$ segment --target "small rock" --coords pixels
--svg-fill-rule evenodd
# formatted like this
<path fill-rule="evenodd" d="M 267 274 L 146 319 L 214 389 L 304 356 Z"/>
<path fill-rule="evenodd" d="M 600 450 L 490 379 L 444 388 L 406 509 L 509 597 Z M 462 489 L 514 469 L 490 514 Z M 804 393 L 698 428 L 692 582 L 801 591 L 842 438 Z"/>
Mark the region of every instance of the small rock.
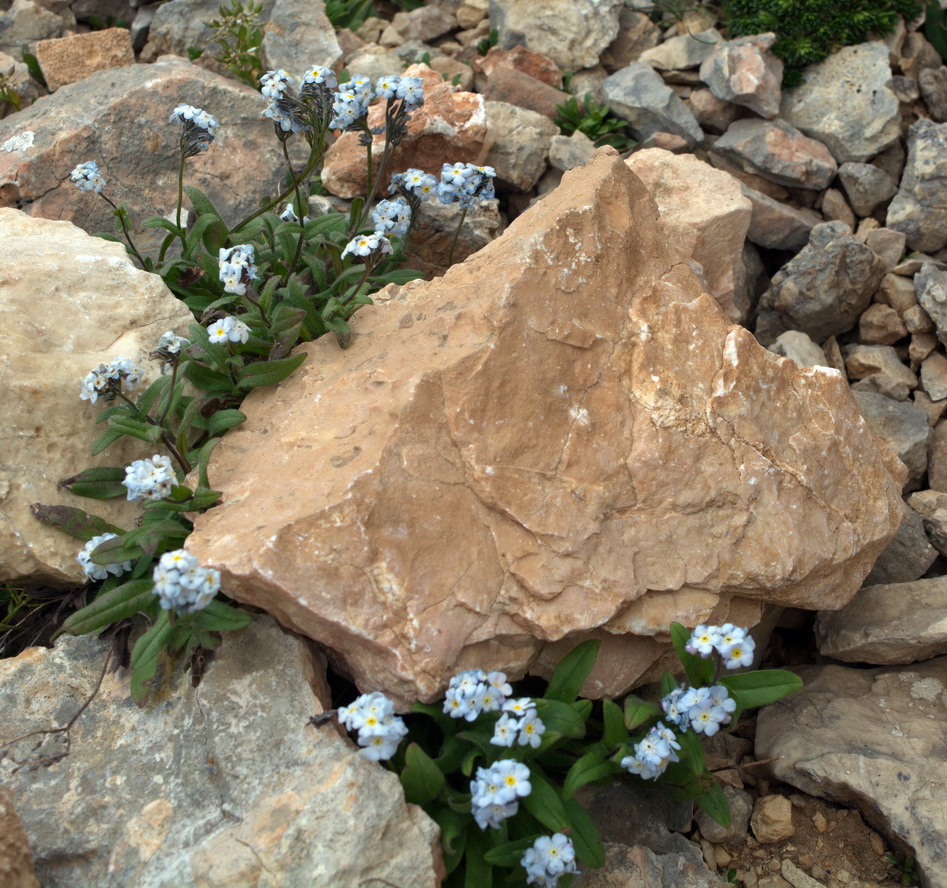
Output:
<path fill-rule="evenodd" d="M 930 332 L 916 332 L 912 331 L 911 341 L 909 347 L 909 359 L 913 365 L 919 364 L 932 353 L 939 343 L 935 335 Z M 912 309 L 908 313 L 919 312 L 926 317 L 926 315 L 919 306 Z M 911 329 L 911 324 L 907 323 L 908 329 Z M 934 329 L 931 323 L 929 329 Z"/>
<path fill-rule="evenodd" d="M 934 402 L 947 398 L 947 357 L 941 352 L 935 352 L 928 355 L 922 362 L 920 375 L 923 388 Z"/>
<path fill-rule="evenodd" d="M 437 5 L 425 5 L 412 10 L 397 12 L 391 22 L 391 26 L 402 36 L 403 41 L 416 40 L 428 43 L 441 37 L 458 27 L 458 19 L 445 9 Z"/>
<path fill-rule="evenodd" d="M 559 114 L 557 107 L 568 101 L 569 96 L 561 91 L 517 69 L 498 66 L 494 69 L 481 89 L 482 97 L 488 101 L 506 102 L 544 115 L 552 120 Z"/>
<path fill-rule="evenodd" d="M 806 334 L 801 331 L 789 330 L 779 336 L 773 344 L 768 347 L 769 351 L 792 360 L 800 367 L 830 366 L 823 350 Z"/>
<path fill-rule="evenodd" d="M 820 833 L 825 833 L 828 827 L 828 823 L 824 815 L 820 811 L 816 811 L 811 818 L 816 829 Z"/>
<path fill-rule="evenodd" d="M 135 59 L 129 30 L 125 28 L 110 28 L 56 39 L 38 41 L 35 54 L 49 89 L 54 92 L 64 85 L 83 80 L 96 71 L 135 64 Z"/>
<path fill-rule="evenodd" d="M 925 69 L 918 75 L 918 84 L 920 92 L 928 109 L 930 118 L 937 123 L 947 122 L 947 66 L 942 66 L 935 69 Z"/>
<path fill-rule="evenodd" d="M 799 130 L 782 120 L 768 121 L 757 119 L 736 120 L 714 144 L 714 150 L 738 162 L 743 168 L 778 184 L 805 189 L 820 190 L 826 188 L 836 173 L 837 167 L 833 157 L 824 145 L 803 135 Z"/>
<path fill-rule="evenodd" d="M 737 38 L 715 46 L 700 67 L 700 78 L 718 99 L 748 108 L 766 119 L 776 118 L 779 113 L 783 63 L 771 50 L 776 38 L 772 32 Z"/>
<path fill-rule="evenodd" d="M 780 842 L 792 837 L 796 833 L 792 821 L 792 807 L 788 798 L 777 793 L 759 798 L 755 803 L 750 821 L 754 836 L 759 843 L 770 844 Z"/>
<path fill-rule="evenodd" d="M 929 425 L 933 428 L 941 419 L 947 409 L 947 399 L 935 402 L 931 400 L 927 394 L 921 390 L 916 390 L 913 394 L 912 398 L 914 405 L 923 411 L 927 417 Z"/>
<path fill-rule="evenodd" d="M 625 5 L 621 10 L 619 16 L 619 31 L 612 43 L 601 53 L 600 62 L 612 73 L 639 59 L 643 52 L 659 44 L 661 40 L 661 30 L 646 13 L 634 10 Z"/>
<path fill-rule="evenodd" d="M 688 100 L 688 106 L 698 123 L 705 132 L 716 134 L 723 134 L 736 118 L 737 113 L 737 106 L 718 98 L 708 89 L 699 89 L 692 92 Z"/>
<path fill-rule="evenodd" d="M 897 401 L 883 395 L 871 392 L 852 392 L 870 429 L 887 444 L 890 449 L 908 468 L 908 478 L 904 485 L 906 490 L 916 490 L 927 468 L 927 454 L 928 444 L 932 431 L 925 412 L 913 404 L 903 401 Z"/>
<path fill-rule="evenodd" d="M 839 179 L 856 214 L 863 217 L 868 216 L 880 205 L 895 195 L 897 191 L 897 184 L 887 173 L 872 164 L 848 162 L 840 165 L 838 169 Z"/>
<path fill-rule="evenodd" d="M 848 605 L 837 611 L 820 611 L 816 618 L 815 633 L 820 654 L 840 661 L 881 665 L 907 664 L 928 659 L 947 653 L 947 576 L 904 583 L 867 586 L 861 589 Z M 921 494 L 913 494 L 912 501 Z"/>
<path fill-rule="evenodd" d="M 661 71 L 678 70 L 685 70 L 698 67 L 714 50 L 715 45 L 722 42 L 724 38 L 714 27 L 703 32 L 672 37 L 657 46 L 641 53 L 639 60 L 648 62 L 653 68 Z"/>
<path fill-rule="evenodd" d="M 913 286 L 919 303 L 923 308 L 935 326 L 937 335 L 942 344 L 947 345 L 947 272 L 938 267 L 933 262 L 924 262 L 914 278 Z"/>
<path fill-rule="evenodd" d="M 806 68 L 804 82 L 794 89 L 783 93 L 780 111 L 783 119 L 809 136 L 823 143 L 839 163 L 865 161 L 897 142 L 900 136 L 900 104 L 890 87 L 891 73 L 888 50 L 884 43 L 879 41 L 845 47 L 829 56 L 824 62 Z"/>
<path fill-rule="evenodd" d="M 746 791 L 729 786 L 725 786 L 723 790 L 730 807 L 731 817 L 731 826 L 723 827 L 704 812 L 698 809 L 695 818 L 701 834 L 707 841 L 716 844 L 727 842 L 742 843 L 746 837 L 754 804 L 752 798 Z"/>
<path fill-rule="evenodd" d="M 931 546 L 925 530 L 923 520 L 917 512 L 905 503 L 905 519 L 895 536 L 885 549 L 864 581 L 864 586 L 884 585 L 910 583 L 921 578 L 937 558 L 937 551 Z"/>
<path fill-rule="evenodd" d="M 795 888 L 825 888 L 822 884 L 804 872 L 789 859 L 785 857 L 781 863 L 781 875 Z"/>
<path fill-rule="evenodd" d="M 607 78 L 603 84 L 606 101 L 615 113 L 626 120 L 639 140 L 659 132 L 667 132 L 684 137 L 690 145 L 703 141 L 703 133 L 692 113 L 647 62 L 634 62 Z"/>
<path fill-rule="evenodd" d="M 495 168 L 498 185 L 523 191 L 530 191 L 545 171 L 551 141 L 559 132 L 559 128 L 544 115 L 506 103 L 486 101 L 486 109 L 489 129 L 493 144 L 484 163 Z"/>
<path fill-rule="evenodd" d="M 859 338 L 861 342 L 866 344 L 891 345 L 908 335 L 908 330 L 897 311 L 893 308 L 887 305 L 876 303 L 868 307 L 859 319 Z"/>
<path fill-rule="evenodd" d="M 906 239 L 903 233 L 888 228 L 880 227 L 866 233 L 864 241 L 885 264 L 886 271 L 890 272 L 899 262 L 905 251 Z"/>
<path fill-rule="evenodd" d="M 856 225 L 856 218 L 841 192 L 834 188 L 829 188 L 823 194 L 820 210 L 827 221 L 840 221 L 847 225 L 850 229 L 854 229 Z"/>
<path fill-rule="evenodd" d="M 908 159 L 899 189 L 887 210 L 887 227 L 904 232 L 910 249 L 928 253 L 941 249 L 947 242 L 947 202 L 944 198 L 944 182 L 947 178 L 947 124 L 936 124 L 930 120 L 920 119 L 910 127 L 908 134 Z"/>
<path fill-rule="evenodd" d="M 918 301 L 914 281 L 894 273 L 886 273 L 883 277 L 874 298 L 877 303 L 889 305 L 902 315 L 911 308 L 918 305 Z"/>
<path fill-rule="evenodd" d="M 943 555 L 947 552 L 947 493 L 928 489 L 919 491 L 908 498 L 908 504 L 920 514 L 924 522 L 925 530 L 933 547 Z"/>
<path fill-rule="evenodd" d="M 761 191 L 743 184 L 742 193 L 751 201 L 752 207 L 751 223 L 747 236 L 752 243 L 767 249 L 797 251 L 805 246 L 813 227 L 823 222 L 822 216 L 812 210 L 796 207 L 767 195 Z"/>
<path fill-rule="evenodd" d="M 595 146 L 591 139 L 579 130 L 575 130 L 570 136 L 557 135 L 552 138 L 549 150 L 549 164 L 553 169 L 564 171 L 583 165 L 590 160 L 595 151 Z"/>
<path fill-rule="evenodd" d="M 947 423 L 938 423 L 934 428 L 933 436 L 930 442 L 928 470 L 930 488 L 942 492 L 947 492 Z"/>
<path fill-rule="evenodd" d="M 549 86 L 556 88 L 562 86 L 562 74 L 556 63 L 541 53 L 531 50 L 524 46 L 516 46 L 510 49 L 503 49 L 494 45 L 485 56 L 472 59 L 471 66 L 474 71 L 489 79 L 498 69 L 503 68 L 519 71 Z"/>

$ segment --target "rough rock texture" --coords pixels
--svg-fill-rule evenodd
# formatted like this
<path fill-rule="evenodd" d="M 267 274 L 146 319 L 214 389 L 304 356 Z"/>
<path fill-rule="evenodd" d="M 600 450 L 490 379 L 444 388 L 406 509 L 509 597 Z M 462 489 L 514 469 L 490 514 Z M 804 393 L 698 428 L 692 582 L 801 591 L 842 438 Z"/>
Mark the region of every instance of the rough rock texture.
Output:
<path fill-rule="evenodd" d="M 897 185 L 885 171 L 873 165 L 865 163 L 843 163 L 838 170 L 838 177 L 855 212 L 861 217 L 870 215 L 876 207 L 891 198 L 897 191 Z"/>
<path fill-rule="evenodd" d="M 16 796 L 43 888 L 90 888 L 114 884 L 142 888 L 227 888 L 238 886 L 330 885 L 334 888 L 360 888 L 379 878 L 398 885 L 434 888 L 440 856 L 437 827 L 416 806 L 406 806 L 398 777 L 364 758 L 329 725 L 315 730 L 306 719 L 323 708 L 308 684 L 323 671 L 304 642 L 284 634 L 270 617 L 262 616 L 244 630 L 225 639 L 196 689 L 179 664 L 159 704 L 143 710 L 130 703 L 127 671 L 106 675 L 97 697 L 75 725 L 70 756 L 49 768 L 3 775 L 6 784 Z M 66 637 L 52 650 L 34 648 L 0 663 L 0 737 L 63 724 L 85 700 L 101 672 L 108 644 L 91 636 Z M 29 754 L 33 739 L 16 745 L 19 757 Z"/>
<path fill-rule="evenodd" d="M 45 4 L 31 0 L 15 0 L 3 4 L 3 10 L 0 14 L 0 50 L 11 55 L 18 61 L 22 61 L 25 46 L 41 39 L 59 37 L 63 29 L 75 26 L 75 18 L 65 6 L 61 7 L 61 15 L 49 9 Z"/>
<path fill-rule="evenodd" d="M 781 117 L 811 137 L 825 144 L 839 163 L 866 161 L 895 143 L 900 137 L 900 110 L 898 100 L 891 88 L 891 73 L 888 48 L 883 42 L 877 41 L 842 48 L 820 63 L 806 68 L 802 85 L 784 93 L 780 110 Z"/>
<path fill-rule="evenodd" d="M 947 653 L 947 577 L 937 577 L 913 582 L 865 587 L 840 611 L 819 613 L 815 627 L 820 653 L 831 658 L 848 662 L 888 665 L 906 664 L 929 659 Z"/>
<path fill-rule="evenodd" d="M 837 168 L 831 154 L 820 142 L 806 137 L 794 127 L 781 120 L 742 119 L 733 123 L 714 145 L 715 151 L 738 163 L 748 172 L 757 174 L 770 181 L 786 186 L 817 190 L 826 188 L 835 175 Z"/>
<path fill-rule="evenodd" d="M 602 51 L 617 37 L 619 26 L 619 13 L 623 5 L 621 0 L 546 0 L 540 5 L 531 0 L 491 0 L 489 10 L 491 26 L 499 31 L 498 45 L 505 50 L 521 45 L 547 56 L 564 70 L 575 70 L 597 66 Z"/>
<path fill-rule="evenodd" d="M 275 0 L 266 20 L 262 45 L 263 54 L 268 68 L 286 70 L 298 78 L 314 64 L 335 68 L 341 60 L 342 54 L 334 29 L 326 15 L 324 0 Z"/>
<path fill-rule="evenodd" d="M 885 442 L 890 449 L 908 469 L 905 490 L 917 489 L 927 467 L 927 456 L 928 442 L 932 433 L 925 411 L 909 402 L 898 401 L 880 393 L 855 391 L 853 394 L 866 421 L 874 433 Z"/>
<path fill-rule="evenodd" d="M 714 51 L 714 46 L 724 39 L 716 29 L 712 28 L 695 34 L 685 34 L 669 38 L 659 45 L 641 53 L 639 60 L 647 62 L 657 70 L 668 70 L 696 68 Z"/>
<path fill-rule="evenodd" d="M 559 134 L 559 128 L 545 116 L 537 112 L 505 103 L 487 101 L 486 106 L 489 129 L 493 144 L 484 162 L 495 169 L 498 185 L 501 189 L 510 187 L 528 192 L 538 181 L 546 169 L 551 140 Z"/>
<path fill-rule="evenodd" d="M 459 91 L 424 64 L 410 66 L 404 72 L 405 76 L 420 76 L 424 82 L 425 104 L 410 115 L 407 134 L 396 150 L 388 170 L 389 175 L 415 166 L 438 176 L 443 163 L 468 162 L 483 164 L 492 144 L 483 96 Z M 351 198 L 364 195 L 367 183 L 366 149 L 358 143 L 359 133 L 343 133 L 326 152 L 322 180 L 327 190 L 340 197 Z M 368 121 L 371 127 L 384 125 L 385 102 L 375 102 L 369 112 Z M 384 148 L 384 135 L 376 135 L 371 146 L 376 170 Z M 383 181 L 378 193 L 384 193 L 388 183 Z"/>
<path fill-rule="evenodd" d="M 110 28 L 57 39 L 39 41 L 36 48 L 36 56 L 49 89 L 55 91 L 65 85 L 83 80 L 97 71 L 131 65 L 135 62 L 130 33 L 126 28 Z"/>
<path fill-rule="evenodd" d="M 679 250 L 682 258 L 695 260 L 702 268 L 701 278 L 731 320 L 738 321 L 740 313 L 734 304 L 734 289 L 742 262 L 742 248 L 750 222 L 752 205 L 742 194 L 739 183 L 727 173 L 716 170 L 691 155 L 675 155 L 660 149 L 647 149 L 633 154 L 625 162 L 645 184 L 660 211 L 659 223 L 665 235 L 665 245 Z"/>
<path fill-rule="evenodd" d="M 194 318 L 157 276 L 137 269 L 119 244 L 92 237 L 70 223 L 33 218 L 17 210 L 0 208 L 0 298 L 5 320 L 0 329 L 0 399 L 4 436 L 0 491 L 0 579 L 59 583 L 85 580 L 75 556 L 82 544 L 60 531 L 40 524 L 30 511 L 31 504 L 66 505 L 89 509 L 115 525 L 130 528 L 141 513 L 141 505 L 117 499 L 94 502 L 57 489 L 57 483 L 92 465 L 120 465 L 154 454 L 154 445 L 126 438 L 95 457 L 90 456 L 92 443 L 104 431 L 94 421 L 103 407 L 79 399 L 80 382 L 98 364 L 124 354 L 146 369 L 145 386 L 160 373 L 160 364 L 147 357 L 159 338 L 168 328 L 183 334 Z"/>
<path fill-rule="evenodd" d="M 363 689 L 383 687 L 402 700 L 434 697 L 457 669 L 476 665 L 521 673 L 545 642 L 591 630 L 625 636 L 629 652 L 645 647 L 643 673 L 664 651 L 654 640 L 673 618 L 694 621 L 746 598 L 819 609 L 845 604 L 901 522 L 900 468 L 866 428 L 838 374 L 803 370 L 764 351 L 744 328 L 731 326 L 688 268 L 663 250 L 655 203 L 613 149 L 602 149 L 588 166 L 565 174 L 562 186 L 516 220 L 503 236 L 440 280 L 384 290 L 376 307 L 358 314 L 352 347 L 343 352 L 327 339 L 301 346 L 310 359 L 278 389 L 251 394 L 242 407 L 249 419 L 216 449 L 210 471 L 225 503 L 198 518 L 188 546 L 202 562 L 222 569 L 229 594 L 261 605 L 280 620 L 336 650 Z M 628 685 L 603 682 L 602 693 L 616 693 Z"/>
<path fill-rule="evenodd" d="M 632 63 L 605 79 L 602 85 L 605 99 L 615 114 L 627 120 L 636 137 L 642 141 L 659 132 L 668 133 L 682 137 L 691 145 L 703 141 L 703 134 L 693 115 L 683 102 L 646 61 Z"/>
<path fill-rule="evenodd" d="M 913 250 L 928 252 L 939 250 L 947 244 L 947 124 L 937 124 L 922 118 L 911 126 L 908 135 L 908 158 L 899 189 L 887 210 L 887 227 L 906 233 L 908 246 Z"/>
<path fill-rule="evenodd" d="M 923 519 L 914 509 L 905 505 L 905 518 L 897 533 L 880 557 L 865 580 L 865 585 L 883 585 L 899 583 L 909 583 L 922 577 L 936 559 L 937 553 L 931 545 L 925 532 Z"/>
<path fill-rule="evenodd" d="M 821 216 L 810 209 L 794 207 L 744 184 L 742 189 L 745 196 L 751 201 L 752 207 L 751 225 L 747 237 L 753 243 L 764 248 L 797 251 L 805 246 L 813 227 L 823 221 Z"/>
<path fill-rule="evenodd" d="M 21 820 L 14 806 L 10 791 L 6 788 L 0 785 L 0 835 L 3 839 L 0 843 L 0 884 L 7 888 L 40 888 L 40 884 L 35 877 L 33 861 L 26 834 Z"/>
<path fill-rule="evenodd" d="M 942 344 L 947 345 L 947 271 L 931 262 L 924 262 L 914 278 L 914 289 L 918 301 L 935 325 L 937 336 Z"/>
<path fill-rule="evenodd" d="M 947 494 L 936 490 L 926 489 L 912 494 L 908 499 L 909 505 L 916 510 L 923 520 L 926 533 L 934 548 L 943 555 L 947 549 Z"/>
<path fill-rule="evenodd" d="M 770 766 L 776 777 L 808 794 L 857 807 L 874 829 L 911 849 L 926 888 L 943 888 L 947 883 L 942 862 L 947 858 L 947 809 L 943 804 L 943 788 L 947 780 L 947 754 L 943 728 L 947 715 L 947 658 L 943 657 L 904 669 L 883 668 L 866 670 L 831 665 L 798 668 L 805 686 L 794 695 L 759 711 L 755 751 L 757 759 L 775 759 Z"/>
<path fill-rule="evenodd" d="M 776 39 L 773 32 L 739 38 L 714 47 L 700 67 L 700 77 L 717 99 L 747 107 L 768 120 L 778 116 L 781 97 L 783 62 L 770 51 Z"/>
<path fill-rule="evenodd" d="M 72 221 L 90 233 L 113 232 L 115 223 L 110 206 L 97 195 L 81 193 L 69 179 L 73 167 L 86 160 L 96 160 L 108 183 L 107 193 L 116 204 L 125 202 L 131 215 L 133 236 L 138 249 L 148 251 L 161 243 L 165 231 L 140 227 L 147 218 L 173 212 L 177 198 L 180 126 L 168 124 L 168 116 L 181 101 L 206 109 L 221 121 L 217 138 L 207 152 L 186 161 L 185 182 L 203 190 L 229 221 L 236 222 L 277 192 L 282 180 L 283 160 L 271 127 L 258 117 L 266 102 L 260 94 L 248 87 L 203 70 L 180 58 L 167 57 L 152 65 L 139 65 L 101 71 L 81 82 L 64 87 L 47 99 L 0 121 L 0 205 L 27 208 L 31 215 Z"/>

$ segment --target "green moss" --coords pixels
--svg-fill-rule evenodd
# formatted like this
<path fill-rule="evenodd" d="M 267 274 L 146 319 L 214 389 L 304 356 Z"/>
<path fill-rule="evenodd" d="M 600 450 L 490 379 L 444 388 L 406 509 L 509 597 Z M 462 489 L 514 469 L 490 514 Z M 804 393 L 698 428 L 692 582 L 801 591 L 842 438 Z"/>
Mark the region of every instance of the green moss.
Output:
<path fill-rule="evenodd" d="M 802 70 L 805 66 L 822 61 L 836 48 L 863 42 L 871 32 L 882 35 L 893 31 L 899 15 L 911 20 L 921 12 L 920 4 L 914 0 L 723 0 L 723 18 L 732 37 L 773 31 L 778 37 L 772 51 L 784 61 L 785 68 L 783 86 L 791 87 L 802 82 Z"/>

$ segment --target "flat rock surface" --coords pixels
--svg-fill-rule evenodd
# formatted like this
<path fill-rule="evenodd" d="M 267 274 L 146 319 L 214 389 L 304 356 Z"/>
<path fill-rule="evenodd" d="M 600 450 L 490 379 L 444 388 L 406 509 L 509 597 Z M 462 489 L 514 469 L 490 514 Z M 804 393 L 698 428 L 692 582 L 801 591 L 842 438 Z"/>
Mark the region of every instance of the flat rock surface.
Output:
<path fill-rule="evenodd" d="M 70 755 L 50 767 L 4 774 L 4 783 L 13 793 L 33 851 L 38 877 L 44 888 L 100 888 L 111 885 L 145 888 L 279 888 L 308 885 L 359 888 L 380 879 L 399 885 L 434 888 L 438 828 L 416 806 L 406 806 L 398 777 L 363 757 L 329 725 L 316 730 L 306 720 L 322 708 L 308 684 L 317 667 L 306 644 L 283 633 L 272 619 L 263 615 L 239 633 L 228 635 L 195 689 L 180 663 L 156 705 L 143 710 L 131 703 L 126 669 L 105 676 L 100 692 L 74 726 Z M 108 644 L 91 636 L 66 637 L 52 650 L 31 648 L 16 658 L 0 661 L 0 737 L 8 738 L 66 723 L 91 692 L 102 670 Z M 29 756 L 34 737 L 15 746 L 19 759 Z"/>
<path fill-rule="evenodd" d="M 640 675 L 664 650 L 655 640 L 673 618 L 700 621 L 748 599 L 821 609 L 846 603 L 901 522 L 901 467 L 870 433 L 839 374 L 799 368 L 763 350 L 746 330 L 731 326 L 687 266 L 663 252 L 654 202 L 613 149 L 602 149 L 587 167 L 566 173 L 561 187 L 516 220 L 505 235 L 438 280 L 389 289 L 356 318 L 353 345 L 344 352 L 327 339 L 302 346 L 309 360 L 278 389 L 252 393 L 242 406 L 249 419 L 215 450 L 209 477 L 224 494 L 224 504 L 198 518 L 188 546 L 203 563 L 222 569 L 228 591 L 339 652 L 362 690 L 382 687 L 403 701 L 435 697 L 455 670 L 475 665 L 521 673 L 546 642 L 594 629 L 642 644 L 649 653 Z M 600 683 L 598 693 L 619 693 L 635 675 Z"/>
<path fill-rule="evenodd" d="M 862 670 L 834 665 L 802 667 L 797 670 L 806 684 L 796 694 L 759 711 L 755 751 L 757 759 L 776 759 L 769 765 L 777 778 L 811 795 L 857 807 L 868 822 L 901 845 L 910 845 L 926 888 L 945 888 L 947 879 L 943 864 L 947 856 L 947 808 L 943 803 L 947 774 L 947 743 L 943 728 L 947 715 L 947 658 L 943 657 L 909 667 Z"/>

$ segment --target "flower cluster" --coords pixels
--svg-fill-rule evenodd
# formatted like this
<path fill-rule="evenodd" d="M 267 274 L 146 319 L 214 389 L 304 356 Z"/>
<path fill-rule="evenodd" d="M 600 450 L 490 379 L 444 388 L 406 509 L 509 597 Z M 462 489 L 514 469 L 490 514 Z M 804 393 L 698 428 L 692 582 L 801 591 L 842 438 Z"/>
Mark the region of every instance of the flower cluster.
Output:
<path fill-rule="evenodd" d="M 144 371 L 128 358 L 120 356 L 113 359 L 109 364 L 99 363 L 83 380 L 80 387 L 80 399 L 89 401 L 94 404 L 100 395 L 106 401 L 113 400 L 121 389 L 123 383 L 131 390 L 141 381 Z"/>
<path fill-rule="evenodd" d="M 464 718 L 470 722 L 474 721 L 481 713 L 499 711 L 512 691 L 512 686 L 508 683 L 506 674 L 499 671 L 486 672 L 480 669 L 461 671 L 450 680 L 449 687 L 445 694 L 443 711 L 454 718 Z"/>
<path fill-rule="evenodd" d="M 747 629 L 737 627 L 730 623 L 719 626 L 700 625 L 695 628 L 685 647 L 688 653 L 706 658 L 715 651 L 722 657 L 724 666 L 729 670 L 752 665 L 755 646 L 755 642 L 747 633 Z"/>
<path fill-rule="evenodd" d="M 107 183 L 103 176 L 100 173 L 97 164 L 93 161 L 89 161 L 75 167 L 70 176 L 72 182 L 74 182 L 81 191 L 100 193 Z"/>
<path fill-rule="evenodd" d="M 376 231 L 370 234 L 360 235 L 352 239 L 341 252 L 341 259 L 349 254 L 363 258 L 371 256 L 379 259 L 383 256 L 392 253 L 392 246 L 388 238 Z"/>
<path fill-rule="evenodd" d="M 220 588 L 220 572 L 214 569 L 200 567 L 196 558 L 184 549 L 180 549 L 163 554 L 153 572 L 153 593 L 158 596 L 161 608 L 165 610 L 174 610 L 178 615 L 191 614 L 206 607 L 213 599 Z"/>
<path fill-rule="evenodd" d="M 260 91 L 263 96 L 271 100 L 281 98 L 288 89 L 295 87 L 295 81 L 285 70 L 281 69 L 267 71 L 260 79 L 261 88 Z"/>
<path fill-rule="evenodd" d="M 393 200 L 381 199 L 372 212 L 372 219 L 375 229 L 375 234 L 383 237 L 389 235 L 403 237 L 407 234 L 410 224 L 412 212 L 408 202 L 399 196 Z"/>
<path fill-rule="evenodd" d="M 177 106 L 170 116 L 169 123 L 176 122 L 182 124 L 181 149 L 184 157 L 190 157 L 207 150 L 210 143 L 214 141 L 216 131 L 220 125 L 216 118 L 203 110 L 187 104 L 182 103 Z"/>
<path fill-rule="evenodd" d="M 91 554 L 100 544 L 110 539 L 118 538 L 116 533 L 106 533 L 91 538 L 77 556 L 77 560 L 82 567 L 87 578 L 94 580 L 104 580 L 111 574 L 117 576 L 132 569 L 132 561 L 102 565 L 95 564 L 91 560 Z"/>
<path fill-rule="evenodd" d="M 546 728 L 538 716 L 535 702 L 528 698 L 503 701 L 501 716 L 494 726 L 494 734 L 490 741 L 493 745 L 511 747 L 517 742 L 522 746 L 528 745 L 535 749 L 539 747 Z"/>
<path fill-rule="evenodd" d="M 680 761 L 675 751 L 681 748 L 674 731 L 659 721 L 634 747 L 634 754 L 623 758 L 620 763 L 623 768 L 645 779 L 656 780 L 666 769 L 670 763 Z"/>
<path fill-rule="evenodd" d="M 245 343 L 249 340 L 250 328 L 236 317 L 226 316 L 208 325 L 208 342 L 215 343 L 238 342 Z"/>
<path fill-rule="evenodd" d="M 348 730 L 358 732 L 357 743 L 362 747 L 361 754 L 374 761 L 387 760 L 394 755 L 401 741 L 407 733 L 407 729 L 402 719 L 394 714 L 394 704 L 380 692 L 361 695 L 351 704 L 338 710 L 339 721 Z"/>
<path fill-rule="evenodd" d="M 345 130 L 354 126 L 367 115 L 369 105 L 375 94 L 370 79 L 363 75 L 356 75 L 346 82 L 341 84 L 334 98 L 332 107 L 333 115 L 328 128 Z"/>
<path fill-rule="evenodd" d="M 169 497 L 176 480 L 170 457 L 156 454 L 153 458 L 133 461 L 125 470 L 126 477 L 122 483 L 127 489 L 127 501 L 149 500 L 158 500 Z"/>
<path fill-rule="evenodd" d="M 224 285 L 224 292 L 232 293 L 241 296 L 245 295 L 247 285 L 258 277 L 258 269 L 254 262 L 254 245 L 247 243 L 228 248 L 220 248 L 218 255 L 219 278 Z"/>
<path fill-rule="evenodd" d="M 736 708 L 736 702 L 729 695 L 728 689 L 720 684 L 711 687 L 691 688 L 677 688 L 661 700 L 662 708 L 670 721 L 683 730 L 691 728 L 697 733 L 703 733 L 708 736 L 716 734 L 721 726 L 729 723 L 731 719 L 730 715 Z"/>
<path fill-rule="evenodd" d="M 334 89 L 338 87 L 338 81 L 335 72 L 330 68 L 316 64 L 309 68 L 303 77 L 302 82 L 302 93 L 305 95 L 313 92 L 314 88 Z"/>
<path fill-rule="evenodd" d="M 546 888 L 556 888 L 559 877 L 566 874 L 577 874 L 574 848 L 570 839 L 563 832 L 550 836 L 542 836 L 536 839 L 532 847 L 526 850 L 521 859 L 521 864 L 527 872 L 527 884 L 534 884 Z"/>
<path fill-rule="evenodd" d="M 438 181 L 436 177 L 416 168 L 409 168 L 405 172 L 392 175 L 388 193 L 398 192 L 406 197 L 412 197 L 422 200 L 427 199 L 436 193 Z"/>
<path fill-rule="evenodd" d="M 488 826 L 497 830 L 503 821 L 515 815 L 519 807 L 519 799 L 528 796 L 531 792 L 530 774 L 528 766 L 512 759 L 501 759 L 488 768 L 478 767 L 476 778 L 470 784 L 472 796 L 472 813 L 479 827 L 484 831 Z"/>
<path fill-rule="evenodd" d="M 160 338 L 153 353 L 154 357 L 159 358 L 162 362 L 162 374 L 167 373 L 171 367 L 177 364 L 182 348 L 190 344 L 189 340 L 175 334 L 171 331 L 166 331 Z"/>
<path fill-rule="evenodd" d="M 494 168 L 487 166 L 477 166 L 469 163 L 445 164 L 443 164 L 440 181 L 436 188 L 436 193 L 442 204 L 457 202 L 464 208 L 470 207 L 475 200 L 489 199 L 495 197 L 493 180 L 496 174 Z"/>

